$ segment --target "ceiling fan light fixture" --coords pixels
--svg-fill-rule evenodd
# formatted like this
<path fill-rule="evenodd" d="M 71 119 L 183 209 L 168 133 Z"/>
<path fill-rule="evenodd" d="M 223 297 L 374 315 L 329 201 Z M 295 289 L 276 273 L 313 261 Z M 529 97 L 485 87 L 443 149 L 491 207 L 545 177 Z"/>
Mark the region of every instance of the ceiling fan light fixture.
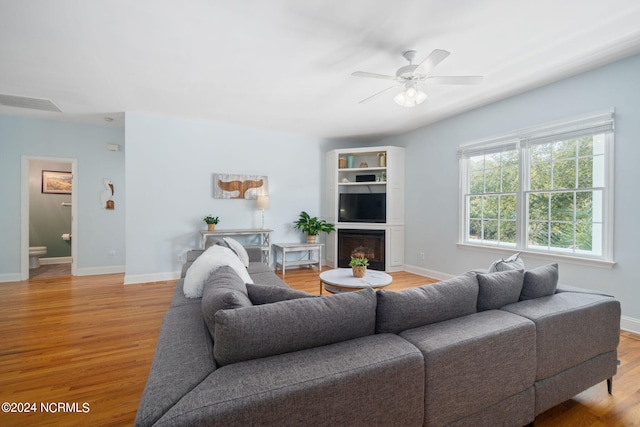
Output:
<path fill-rule="evenodd" d="M 405 107 L 414 107 L 422 103 L 427 99 L 427 94 L 413 86 L 409 86 L 404 90 L 400 92 L 394 97 L 394 101 L 399 105 Z"/>

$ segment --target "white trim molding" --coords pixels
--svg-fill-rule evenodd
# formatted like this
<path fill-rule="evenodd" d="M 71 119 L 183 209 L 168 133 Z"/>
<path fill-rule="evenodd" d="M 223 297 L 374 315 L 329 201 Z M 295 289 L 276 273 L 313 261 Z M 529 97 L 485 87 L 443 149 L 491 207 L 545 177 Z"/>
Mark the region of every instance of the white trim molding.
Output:
<path fill-rule="evenodd" d="M 164 281 L 176 280 L 180 278 L 181 272 L 176 271 L 174 272 L 169 272 L 148 274 L 130 275 L 125 275 L 124 281 L 124 285 L 147 283 L 155 282 Z"/>
<path fill-rule="evenodd" d="M 640 319 L 637 319 L 626 316 L 621 316 L 621 329 L 630 332 L 637 334 L 640 334 Z"/>
<path fill-rule="evenodd" d="M 21 274 L 19 273 L 14 273 L 10 274 L 0 274 L 0 283 L 9 282 L 14 282 L 21 281 Z"/>
<path fill-rule="evenodd" d="M 125 273 L 125 265 L 116 265 L 114 266 L 92 267 L 82 268 L 78 268 L 76 276 L 88 276 L 97 275 L 110 274 Z"/>
<path fill-rule="evenodd" d="M 65 264 L 69 264 L 72 263 L 72 258 L 73 257 L 70 256 L 66 257 L 58 257 L 40 258 L 39 261 L 41 265 Z"/>

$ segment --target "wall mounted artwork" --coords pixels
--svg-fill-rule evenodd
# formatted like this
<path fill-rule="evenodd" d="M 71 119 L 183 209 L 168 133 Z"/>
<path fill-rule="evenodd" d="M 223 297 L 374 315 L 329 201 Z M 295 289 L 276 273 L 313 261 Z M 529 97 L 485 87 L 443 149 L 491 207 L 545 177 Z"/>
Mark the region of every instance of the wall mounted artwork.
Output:
<path fill-rule="evenodd" d="M 214 198 L 231 199 L 257 199 L 257 195 L 268 195 L 268 178 L 264 176 L 228 174 L 217 174 L 213 174 L 214 186 Z"/>
<path fill-rule="evenodd" d="M 115 210 L 115 204 L 112 199 L 114 195 L 114 186 L 112 182 L 109 178 L 103 178 L 103 184 L 106 189 L 102 191 L 100 196 L 101 200 L 101 208 L 108 210 Z"/>
<path fill-rule="evenodd" d="M 72 172 L 53 171 L 43 170 L 42 173 L 42 193 L 63 194 L 72 194 Z"/>

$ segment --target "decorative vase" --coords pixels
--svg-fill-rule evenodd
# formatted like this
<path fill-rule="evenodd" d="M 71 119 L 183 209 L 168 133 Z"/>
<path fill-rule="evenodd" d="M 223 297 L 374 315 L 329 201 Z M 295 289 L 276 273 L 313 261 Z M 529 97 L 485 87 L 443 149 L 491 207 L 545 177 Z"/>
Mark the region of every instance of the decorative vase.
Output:
<path fill-rule="evenodd" d="M 317 235 L 307 235 L 307 243 L 310 244 L 315 244 L 317 240 Z"/>
<path fill-rule="evenodd" d="M 208 230 L 209 231 L 214 231 L 215 229 L 216 224 L 207 224 Z"/>
<path fill-rule="evenodd" d="M 361 278 L 365 277 L 367 267 L 365 266 L 352 266 L 352 270 L 353 276 L 357 278 Z"/>

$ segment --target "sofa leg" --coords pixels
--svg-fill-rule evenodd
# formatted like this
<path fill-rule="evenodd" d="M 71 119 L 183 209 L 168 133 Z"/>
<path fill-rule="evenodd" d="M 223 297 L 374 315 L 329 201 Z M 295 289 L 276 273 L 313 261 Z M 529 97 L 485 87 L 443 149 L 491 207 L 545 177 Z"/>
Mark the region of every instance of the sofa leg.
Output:
<path fill-rule="evenodd" d="M 529 424 L 529 427 L 534 427 L 535 423 L 535 420 L 533 421 Z"/>
<path fill-rule="evenodd" d="M 612 392 L 612 383 L 613 379 L 612 378 L 608 378 L 607 381 L 607 386 L 608 392 L 611 396 Z"/>

